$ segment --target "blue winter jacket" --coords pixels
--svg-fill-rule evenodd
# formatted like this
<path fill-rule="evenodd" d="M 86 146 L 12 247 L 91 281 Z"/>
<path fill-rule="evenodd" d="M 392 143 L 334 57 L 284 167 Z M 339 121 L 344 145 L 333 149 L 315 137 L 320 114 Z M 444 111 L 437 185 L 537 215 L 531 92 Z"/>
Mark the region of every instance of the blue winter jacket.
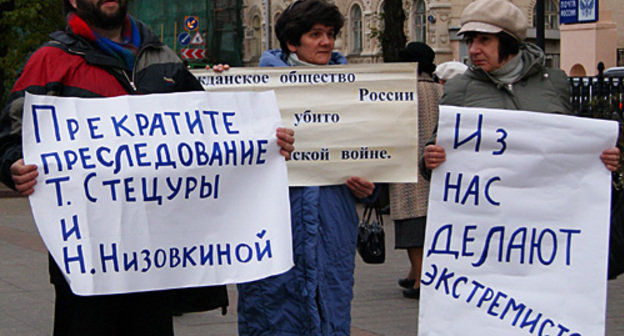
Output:
<path fill-rule="evenodd" d="M 358 217 L 355 207 L 355 199 L 350 190 L 344 185 L 317 187 L 290 187 L 290 194 L 294 260 L 295 266 L 288 272 L 262 280 L 239 285 L 238 315 L 239 323 L 239 335 L 244 336 L 252 335 L 289 336 L 350 335 L 350 304 L 353 297 L 354 271 Z M 271 50 L 263 53 L 259 66 L 288 66 L 281 50 Z M 346 64 L 346 58 L 339 53 L 333 52 L 330 64 Z"/>

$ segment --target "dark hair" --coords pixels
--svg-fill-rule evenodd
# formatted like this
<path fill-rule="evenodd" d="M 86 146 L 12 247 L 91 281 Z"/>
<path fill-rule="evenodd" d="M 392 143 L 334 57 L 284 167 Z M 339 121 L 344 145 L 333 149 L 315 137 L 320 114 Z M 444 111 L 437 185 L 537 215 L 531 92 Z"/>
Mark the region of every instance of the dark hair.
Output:
<path fill-rule="evenodd" d="M 315 24 L 320 24 L 334 28 L 334 32 L 337 36 L 344 23 L 344 19 L 336 5 L 331 4 L 324 0 L 295 0 L 279 17 L 275 25 L 275 32 L 277 37 L 280 42 L 280 47 L 285 54 L 290 54 L 287 43 L 298 46 L 300 44 L 301 36 L 312 29 Z"/>
<path fill-rule="evenodd" d="M 508 34 L 503 32 L 497 34 L 500 40 L 499 47 L 499 62 L 505 59 L 509 56 L 513 56 L 519 53 L 520 46 L 520 42 L 515 38 Z"/>
<path fill-rule="evenodd" d="M 435 53 L 431 47 L 426 44 L 422 42 L 411 42 L 406 45 L 407 46 L 399 51 L 399 60 L 402 62 L 418 62 L 418 74 L 426 73 L 432 76 L 437 66 L 434 63 Z"/>
<path fill-rule="evenodd" d="M 64 0 L 64 15 L 66 15 L 71 12 L 75 11 L 75 8 L 70 4 L 69 0 Z"/>
<path fill-rule="evenodd" d="M 495 34 L 490 34 L 499 37 L 499 49 L 498 47 L 499 60 L 497 61 L 501 62 L 509 56 L 513 56 L 519 53 L 521 43 L 514 37 L 504 32 L 500 32 Z M 467 32 L 463 34 L 464 36 L 464 40 L 469 43 L 477 34 L 488 34 L 488 33 L 471 32 Z"/>

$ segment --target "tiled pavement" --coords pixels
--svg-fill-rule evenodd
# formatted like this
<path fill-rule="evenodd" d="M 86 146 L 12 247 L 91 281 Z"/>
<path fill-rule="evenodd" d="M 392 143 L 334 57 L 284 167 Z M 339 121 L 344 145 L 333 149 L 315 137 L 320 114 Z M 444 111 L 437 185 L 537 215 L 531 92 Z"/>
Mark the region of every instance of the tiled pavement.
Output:
<path fill-rule="evenodd" d="M 34 226 L 27 200 L 23 198 L 9 197 L 13 195 L 0 185 L 0 336 L 38 336 L 51 335 L 54 290 L 48 282 L 46 251 Z M 352 336 L 401 336 L 416 335 L 418 310 L 417 301 L 403 298 L 395 280 L 406 272 L 407 258 L 403 251 L 392 250 L 393 232 L 393 225 L 386 225 L 387 235 L 387 262 L 381 265 L 365 265 L 357 257 L 355 295 L 352 306 Z M 218 311 L 188 314 L 175 318 L 175 327 L 176 335 L 183 336 L 229 336 L 236 335 L 236 291 L 234 286 L 229 286 L 230 300 L 232 304 L 226 316 L 221 316 Z M 607 317 L 607 336 L 624 336 L 624 275 L 617 280 L 609 282 Z"/>

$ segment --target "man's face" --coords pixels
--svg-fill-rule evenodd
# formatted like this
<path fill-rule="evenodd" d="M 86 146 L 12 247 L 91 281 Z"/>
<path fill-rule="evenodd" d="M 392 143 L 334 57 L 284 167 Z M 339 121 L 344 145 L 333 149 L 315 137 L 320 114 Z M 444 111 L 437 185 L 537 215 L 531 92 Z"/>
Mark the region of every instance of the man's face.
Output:
<path fill-rule="evenodd" d="M 330 60 L 335 41 L 335 32 L 333 27 L 329 27 L 321 24 L 315 24 L 310 31 L 307 32 L 302 35 L 298 46 L 288 43 L 289 52 L 296 53 L 299 59 L 306 62 L 318 65 L 327 65 Z"/>
<path fill-rule="evenodd" d="M 475 66 L 480 67 L 485 71 L 488 72 L 494 71 L 504 65 L 509 59 L 499 60 L 499 48 L 500 40 L 498 36 L 494 34 L 480 33 L 476 33 L 473 38 L 468 38 L 467 41 L 469 52 L 469 57 L 471 61 Z"/>
<path fill-rule="evenodd" d="M 123 23 L 127 14 L 127 0 L 75 0 L 76 9 L 78 16 L 85 20 L 89 24 L 102 29 L 111 29 L 120 27 Z"/>

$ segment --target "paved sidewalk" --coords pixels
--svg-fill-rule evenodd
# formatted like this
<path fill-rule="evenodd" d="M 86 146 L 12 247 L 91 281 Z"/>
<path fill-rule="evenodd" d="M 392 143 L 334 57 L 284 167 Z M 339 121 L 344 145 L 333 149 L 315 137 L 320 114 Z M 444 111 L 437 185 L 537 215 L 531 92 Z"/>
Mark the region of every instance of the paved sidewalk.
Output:
<path fill-rule="evenodd" d="M 52 286 L 48 283 L 47 262 L 47 254 L 34 225 L 27 200 L 23 198 L 11 197 L 0 198 L 0 336 L 40 336 L 51 335 L 54 295 Z M 355 295 L 352 307 L 352 336 L 412 336 L 417 334 L 418 301 L 403 298 L 400 290 L 395 281 L 406 273 L 408 262 L 404 251 L 393 250 L 393 225 L 386 225 L 387 261 L 381 265 L 364 265 L 357 256 Z M 175 318 L 175 326 L 176 336 L 236 336 L 236 291 L 234 286 L 228 286 L 231 304 L 227 315 L 222 317 L 218 311 L 188 314 Z M 609 282 L 607 317 L 607 336 L 624 336 L 624 275 L 617 280 Z"/>

